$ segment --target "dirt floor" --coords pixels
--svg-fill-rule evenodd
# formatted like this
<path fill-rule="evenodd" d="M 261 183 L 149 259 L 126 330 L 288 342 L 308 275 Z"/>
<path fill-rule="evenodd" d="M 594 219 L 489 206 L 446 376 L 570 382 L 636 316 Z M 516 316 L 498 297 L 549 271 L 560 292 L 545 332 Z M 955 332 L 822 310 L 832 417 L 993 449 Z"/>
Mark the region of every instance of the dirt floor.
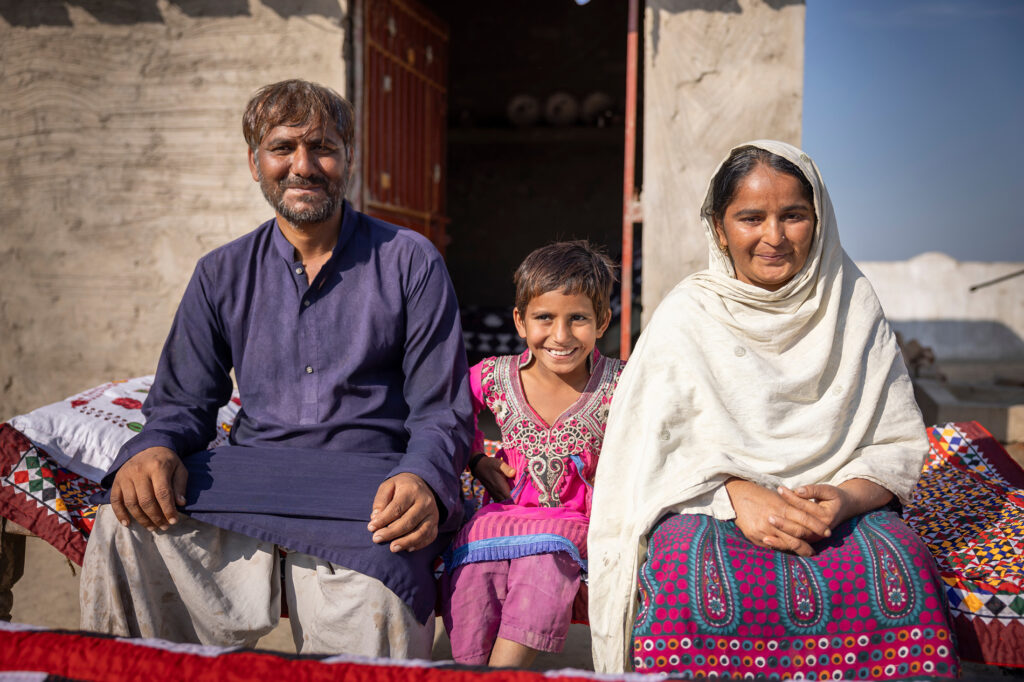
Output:
<path fill-rule="evenodd" d="M 57 629 L 79 629 L 79 610 L 78 591 L 80 567 L 72 566 L 67 559 L 49 544 L 37 538 L 28 538 L 26 545 L 26 561 L 25 576 L 13 587 L 14 601 L 11 618 L 14 622 L 32 624 Z M 572 625 L 565 650 L 560 654 L 540 654 L 532 668 L 540 670 L 571 668 L 592 670 L 589 629 L 583 626 Z M 258 648 L 293 653 L 295 649 L 287 619 L 283 619 L 274 630 L 259 641 Z M 437 619 L 433 660 L 450 660 L 450 646 L 441 621 Z"/>

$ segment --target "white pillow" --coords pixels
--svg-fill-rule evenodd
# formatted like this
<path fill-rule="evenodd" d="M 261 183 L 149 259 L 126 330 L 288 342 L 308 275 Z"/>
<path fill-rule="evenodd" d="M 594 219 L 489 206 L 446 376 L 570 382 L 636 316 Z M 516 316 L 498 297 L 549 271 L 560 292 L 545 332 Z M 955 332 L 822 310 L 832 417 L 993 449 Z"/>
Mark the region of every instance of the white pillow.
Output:
<path fill-rule="evenodd" d="M 26 414 L 12 417 L 8 423 L 45 451 L 61 466 L 87 479 L 99 482 L 107 472 L 122 445 L 141 430 L 145 421 L 140 410 L 155 376 L 150 375 L 131 379 L 104 384 Z M 217 435 L 208 447 L 214 447 L 226 442 L 230 428 L 240 408 L 236 392 L 230 401 L 219 410 Z"/>

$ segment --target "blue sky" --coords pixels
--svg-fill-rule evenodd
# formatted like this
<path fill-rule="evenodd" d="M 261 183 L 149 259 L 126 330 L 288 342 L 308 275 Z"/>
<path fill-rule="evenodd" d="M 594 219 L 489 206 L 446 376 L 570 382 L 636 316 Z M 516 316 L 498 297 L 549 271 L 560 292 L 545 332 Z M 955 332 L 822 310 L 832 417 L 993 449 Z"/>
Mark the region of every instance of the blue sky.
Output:
<path fill-rule="evenodd" d="M 1024 262 L 1024 0 L 807 0 L 803 133 L 803 147 L 818 163 L 835 204 L 843 246 L 854 260 L 902 260 L 926 251 L 940 251 L 960 260 Z"/>

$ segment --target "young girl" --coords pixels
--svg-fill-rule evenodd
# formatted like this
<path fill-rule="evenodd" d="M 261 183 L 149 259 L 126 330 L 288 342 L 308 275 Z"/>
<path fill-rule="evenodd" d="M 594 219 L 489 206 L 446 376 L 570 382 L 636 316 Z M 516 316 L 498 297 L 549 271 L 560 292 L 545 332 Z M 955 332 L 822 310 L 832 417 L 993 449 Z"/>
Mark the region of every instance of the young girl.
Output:
<path fill-rule="evenodd" d="M 446 557 L 443 616 L 457 663 L 528 667 L 539 651 L 562 651 L 587 560 L 586 540 L 593 482 L 610 400 L 623 365 L 620 361 L 603 357 L 594 348 L 610 322 L 609 298 L 614 277 L 613 263 L 584 241 L 559 242 L 533 251 L 515 273 L 516 297 L 514 322 L 528 349 L 519 356 L 488 357 L 470 370 L 475 413 L 485 406 L 492 412 L 501 431 L 503 448 L 494 459 L 483 455 L 483 436 L 478 430 L 469 469 L 486 487 L 491 499 L 460 531 Z"/>

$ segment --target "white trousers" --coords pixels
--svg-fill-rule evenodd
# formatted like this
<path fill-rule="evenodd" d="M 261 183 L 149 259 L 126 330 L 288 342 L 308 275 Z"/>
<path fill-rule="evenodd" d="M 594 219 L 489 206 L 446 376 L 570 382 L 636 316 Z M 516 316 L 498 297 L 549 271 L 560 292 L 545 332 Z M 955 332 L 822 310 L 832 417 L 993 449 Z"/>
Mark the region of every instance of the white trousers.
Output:
<path fill-rule="evenodd" d="M 108 504 L 99 509 L 86 552 L 80 584 L 81 629 L 129 637 L 146 637 L 211 645 L 252 647 L 277 625 L 280 615 L 281 562 L 276 545 L 184 517 L 166 531 L 148 531 L 136 523 L 122 527 Z M 286 595 L 293 638 L 299 653 L 346 654 L 394 658 L 430 658 L 434 633 L 434 618 L 419 624 L 409 607 L 379 580 L 306 554 L 287 552 L 284 564 Z"/>

